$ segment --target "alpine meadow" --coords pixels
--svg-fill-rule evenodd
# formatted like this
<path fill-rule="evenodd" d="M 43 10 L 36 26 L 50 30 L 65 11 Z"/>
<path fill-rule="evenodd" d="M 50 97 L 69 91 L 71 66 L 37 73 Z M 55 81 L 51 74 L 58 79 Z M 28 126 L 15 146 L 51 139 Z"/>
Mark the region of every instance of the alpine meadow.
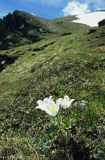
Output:
<path fill-rule="evenodd" d="M 0 160 L 105 160 L 105 19 L 101 20 L 96 27 L 91 27 L 85 24 L 74 22 L 78 18 L 75 16 L 69 16 L 58 18 L 51 20 L 32 15 L 32 14 L 17 10 L 0 19 Z"/>

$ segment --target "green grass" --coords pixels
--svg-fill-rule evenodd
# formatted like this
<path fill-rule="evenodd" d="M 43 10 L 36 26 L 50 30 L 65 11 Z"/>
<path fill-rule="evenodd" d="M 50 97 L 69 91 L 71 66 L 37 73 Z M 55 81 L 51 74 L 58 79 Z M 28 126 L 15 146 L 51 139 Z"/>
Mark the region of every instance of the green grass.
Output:
<path fill-rule="evenodd" d="M 19 57 L 13 64 L 8 66 L 5 70 L 0 73 L 0 119 L 1 123 L 0 128 L 1 137 L 0 146 L 1 158 L 5 157 L 9 157 L 9 159 L 16 159 L 55 160 L 68 159 L 72 154 L 75 158 L 77 154 L 82 154 L 85 156 L 84 160 L 90 159 L 91 160 L 105 160 L 104 154 L 105 142 L 104 136 L 105 130 L 104 124 L 105 108 L 105 81 L 104 83 L 105 75 L 105 46 L 100 44 L 105 37 L 101 37 L 97 38 L 96 36 L 99 32 L 104 33 L 104 26 L 101 31 L 101 27 L 95 32 L 89 35 L 87 29 L 78 32 L 67 36 L 52 38 L 38 42 L 34 44 L 21 46 L 13 49 L 2 51 L 0 53 Z M 37 100 L 52 95 L 56 99 L 67 94 L 72 98 L 76 99 L 79 101 L 83 99 L 88 101 L 88 104 L 84 107 L 79 106 L 65 110 L 60 110 L 59 116 L 62 121 L 61 128 L 59 128 L 57 122 L 54 124 L 54 119 L 43 112 L 35 109 Z M 87 40 L 91 37 L 91 41 Z M 34 51 L 35 55 L 31 55 Z"/>

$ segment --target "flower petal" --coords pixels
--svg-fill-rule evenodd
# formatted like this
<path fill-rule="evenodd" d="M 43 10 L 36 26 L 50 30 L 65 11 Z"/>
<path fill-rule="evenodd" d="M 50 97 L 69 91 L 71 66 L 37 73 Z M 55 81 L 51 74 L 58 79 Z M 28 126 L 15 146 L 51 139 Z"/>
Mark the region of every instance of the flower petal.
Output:
<path fill-rule="evenodd" d="M 46 97 L 43 101 L 39 100 L 37 102 L 39 105 L 35 108 L 38 108 L 45 111 L 47 113 L 52 116 L 58 115 L 57 114 L 59 110 L 59 105 L 56 103 L 55 102 L 52 98 L 53 97 L 48 97 L 50 98 Z"/>
<path fill-rule="evenodd" d="M 43 101 L 41 100 L 39 100 L 37 101 L 38 105 L 43 105 Z"/>
<path fill-rule="evenodd" d="M 65 95 L 64 98 L 65 101 L 69 101 L 70 100 L 69 96 Z"/>
<path fill-rule="evenodd" d="M 60 98 L 56 100 L 56 104 L 59 105 L 63 105 L 63 98 Z"/>
<path fill-rule="evenodd" d="M 71 106 L 72 104 L 75 100 L 76 99 L 70 99 L 69 105 Z"/>

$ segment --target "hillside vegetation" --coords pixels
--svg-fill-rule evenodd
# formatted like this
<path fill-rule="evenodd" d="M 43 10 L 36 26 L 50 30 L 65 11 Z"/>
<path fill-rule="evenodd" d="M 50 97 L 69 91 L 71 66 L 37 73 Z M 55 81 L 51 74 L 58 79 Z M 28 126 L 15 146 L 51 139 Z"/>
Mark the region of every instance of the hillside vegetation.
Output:
<path fill-rule="evenodd" d="M 0 50 L 13 48 L 14 47 L 27 44 L 32 44 L 30 43 L 36 42 L 40 40 L 49 38 L 53 37 L 57 37 L 60 35 L 70 34 L 77 31 L 77 26 L 79 27 L 78 31 L 79 30 L 87 26 L 83 25 L 71 23 L 71 22 L 74 18 L 75 17 L 69 18 L 71 17 L 56 19 L 51 21 L 37 16 L 32 15 L 28 13 L 21 11 L 14 11 L 12 14 L 10 13 L 2 19 L 0 19 Z"/>
<path fill-rule="evenodd" d="M 90 28 L 87 26 L 70 22 L 68 26 L 68 17 L 54 20 L 47 25 L 52 35 L 46 36 L 41 40 L 31 44 L 21 45 L 20 41 L 17 47 L 13 46 L 13 48 L 5 50 L 4 48 L 0 52 L 0 65 L 1 69 L 0 76 L 0 134 L 0 159 L 19 160 L 97 160 L 105 160 L 105 84 L 105 26 L 94 28 Z M 78 105 L 65 110 L 60 109 L 58 116 L 61 122 L 61 127 L 58 127 L 57 119 L 40 110 L 36 109 L 37 104 L 37 100 L 50 96 L 51 94 L 55 100 L 66 95 L 79 101 L 84 100 L 88 102 L 86 106 L 82 106 Z M 61 30 L 58 29 L 61 25 Z M 66 25 L 68 29 L 66 31 Z"/>

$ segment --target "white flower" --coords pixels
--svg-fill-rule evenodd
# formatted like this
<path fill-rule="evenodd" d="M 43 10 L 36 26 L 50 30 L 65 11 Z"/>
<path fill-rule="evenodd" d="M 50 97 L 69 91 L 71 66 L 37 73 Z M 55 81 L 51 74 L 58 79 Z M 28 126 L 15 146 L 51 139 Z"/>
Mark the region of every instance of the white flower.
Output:
<path fill-rule="evenodd" d="M 85 100 L 81 100 L 80 102 L 76 101 L 77 102 L 74 102 L 73 106 L 79 106 L 77 105 L 83 106 L 83 107 L 87 105 L 89 103 Z"/>
<path fill-rule="evenodd" d="M 65 109 L 70 107 L 75 100 L 76 99 L 70 99 L 67 95 L 65 96 L 63 97 L 65 98 L 59 98 L 56 102 L 57 104 L 62 106 L 64 109 L 65 107 Z"/>
<path fill-rule="evenodd" d="M 59 105 L 55 103 L 51 96 L 48 98 L 48 97 L 43 100 L 44 101 L 40 100 L 37 101 L 38 105 L 36 108 L 38 108 L 44 111 L 50 115 L 52 116 L 56 116 L 59 110 Z"/>

